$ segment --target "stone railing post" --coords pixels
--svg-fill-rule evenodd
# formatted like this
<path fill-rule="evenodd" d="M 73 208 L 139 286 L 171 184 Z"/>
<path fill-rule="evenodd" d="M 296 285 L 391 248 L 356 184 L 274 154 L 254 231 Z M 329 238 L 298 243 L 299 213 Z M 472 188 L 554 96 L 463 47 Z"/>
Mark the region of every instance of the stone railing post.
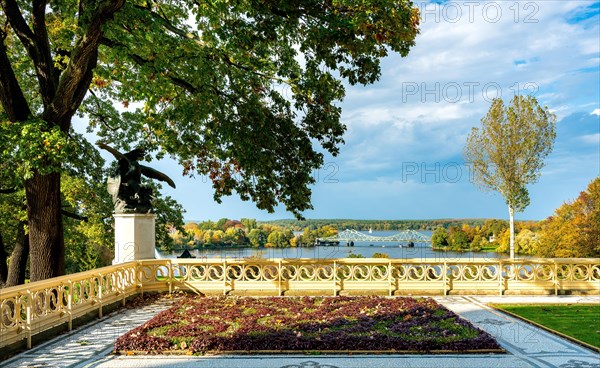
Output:
<path fill-rule="evenodd" d="M 27 295 L 26 318 L 26 323 L 27 345 L 27 349 L 31 349 L 32 347 L 32 323 L 33 315 L 32 317 L 33 309 L 33 293 L 29 290 L 27 290 L 26 295 Z"/>
<path fill-rule="evenodd" d="M 99 307 L 98 312 L 98 318 L 102 318 L 103 316 L 103 292 L 102 287 L 103 289 L 103 284 L 102 280 L 103 276 L 100 272 L 97 277 L 98 277 L 98 295 L 97 295 Z"/>
<path fill-rule="evenodd" d="M 503 265 L 502 261 L 499 261 L 498 266 L 498 273 L 499 291 L 499 295 L 502 296 L 504 287 L 503 286 L 503 281 L 504 283 L 502 272 L 503 274 Z"/>
<path fill-rule="evenodd" d="M 446 260 L 445 262 L 444 260 L 442 269 L 443 275 L 443 283 L 444 287 L 443 294 L 444 296 L 448 294 L 448 288 L 447 273 L 448 269 Z"/>
<path fill-rule="evenodd" d="M 282 296 L 282 261 L 280 258 L 278 261 L 278 295 L 281 296 Z"/>
<path fill-rule="evenodd" d="M 553 278 L 555 295 L 558 295 L 559 278 L 558 277 L 558 266 L 555 260 L 553 260 Z"/>
<path fill-rule="evenodd" d="M 223 262 L 223 295 L 227 295 L 227 286 L 228 288 L 227 281 L 228 277 L 227 276 L 227 262 L 225 259 Z"/>
<path fill-rule="evenodd" d="M 388 281 L 389 289 L 388 296 L 392 296 L 394 291 L 394 287 L 392 277 L 392 261 L 390 260 L 388 260 L 387 271 L 388 277 Z"/>
<path fill-rule="evenodd" d="M 333 296 L 336 296 L 337 294 L 337 263 L 334 259 L 333 266 L 333 278 L 332 276 L 333 282 Z"/>
<path fill-rule="evenodd" d="M 68 331 L 72 331 L 73 311 L 73 282 L 70 280 L 68 280 L 68 285 L 69 291 L 67 297 L 67 303 L 68 323 Z"/>

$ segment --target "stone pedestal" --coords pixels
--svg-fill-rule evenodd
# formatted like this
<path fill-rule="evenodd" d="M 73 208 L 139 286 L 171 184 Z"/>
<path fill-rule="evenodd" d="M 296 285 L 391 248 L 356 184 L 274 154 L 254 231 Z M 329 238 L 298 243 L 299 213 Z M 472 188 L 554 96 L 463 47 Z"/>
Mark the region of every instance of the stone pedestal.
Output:
<path fill-rule="evenodd" d="M 114 215 L 115 223 L 115 257 L 112 264 L 116 264 L 143 259 L 155 259 L 155 221 L 156 215 L 152 214 L 138 214 L 122 213 Z"/>

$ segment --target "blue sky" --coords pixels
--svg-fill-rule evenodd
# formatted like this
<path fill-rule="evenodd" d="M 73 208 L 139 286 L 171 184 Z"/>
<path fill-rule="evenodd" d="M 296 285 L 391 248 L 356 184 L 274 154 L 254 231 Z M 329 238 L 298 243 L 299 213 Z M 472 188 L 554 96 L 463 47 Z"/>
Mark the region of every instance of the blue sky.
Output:
<path fill-rule="evenodd" d="M 307 218 L 398 219 L 464 218 L 508 218 L 505 202 L 498 193 L 480 191 L 469 180 L 469 168 L 462 162 L 461 151 L 471 127 L 476 126 L 489 107 L 491 99 L 500 94 L 506 101 L 516 93 L 533 93 L 543 105 L 547 105 L 558 117 L 556 144 L 538 183 L 529 186 L 532 204 L 522 213 L 515 214 L 517 219 L 544 219 L 565 201 L 575 198 L 600 171 L 600 2 L 596 1 L 545 1 L 454 2 L 417 2 L 422 14 L 422 31 L 408 57 L 390 56 L 383 61 L 381 80 L 373 86 L 347 86 L 347 96 L 342 105 L 344 122 L 349 127 L 339 157 L 327 157 L 325 167 L 314 174 L 318 184 L 312 187 L 314 210 L 304 212 Z M 172 176 L 177 183 L 178 189 L 165 188 L 164 193 L 177 199 L 187 211 L 185 218 L 191 220 L 250 217 L 261 220 L 293 218 L 281 205 L 273 215 L 257 209 L 252 202 L 243 202 L 235 196 L 224 199 L 222 205 L 213 202 L 211 184 L 202 178 L 185 178 L 172 162 L 165 160 L 152 165 Z"/>

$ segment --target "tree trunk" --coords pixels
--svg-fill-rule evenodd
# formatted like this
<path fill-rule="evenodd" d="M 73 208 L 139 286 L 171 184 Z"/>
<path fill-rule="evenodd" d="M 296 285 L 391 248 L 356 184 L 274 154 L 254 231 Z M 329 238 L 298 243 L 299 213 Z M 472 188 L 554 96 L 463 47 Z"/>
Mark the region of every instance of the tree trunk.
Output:
<path fill-rule="evenodd" d="M 30 281 L 36 281 L 64 275 L 65 271 L 64 254 L 64 244 L 61 209 L 60 180 L 60 173 L 53 173 L 42 175 L 36 172 L 31 179 L 27 180 L 25 184 L 28 216 L 30 249 Z"/>
<path fill-rule="evenodd" d="M 8 272 L 7 263 L 7 254 L 5 248 L 5 247 L 2 236 L 0 233 L 0 288 L 5 286 L 4 285 L 6 284 Z"/>
<path fill-rule="evenodd" d="M 25 233 L 25 222 L 19 222 L 18 227 L 16 241 L 11 257 L 11 261 L 9 266 L 7 284 L 6 282 L 6 287 L 20 285 L 25 283 L 26 270 L 29 253 L 29 235 Z"/>
<path fill-rule="evenodd" d="M 510 221 L 509 219 L 510 235 L 510 260 L 514 259 L 515 255 L 514 236 L 514 211 L 513 207 L 509 205 L 509 215 Z"/>

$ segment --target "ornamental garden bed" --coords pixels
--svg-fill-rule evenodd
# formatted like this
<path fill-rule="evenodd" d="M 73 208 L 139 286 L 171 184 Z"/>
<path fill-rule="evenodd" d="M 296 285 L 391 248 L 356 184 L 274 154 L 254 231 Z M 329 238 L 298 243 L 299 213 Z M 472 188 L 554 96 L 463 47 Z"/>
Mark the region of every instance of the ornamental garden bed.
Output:
<path fill-rule="evenodd" d="M 115 344 L 115 352 L 123 354 L 200 354 L 239 353 L 361 353 L 453 353 L 477 353 L 504 352 L 491 336 L 429 298 L 340 297 L 196 297 L 186 296 L 178 301 L 173 307 L 156 315 L 153 319 L 119 337 Z"/>

